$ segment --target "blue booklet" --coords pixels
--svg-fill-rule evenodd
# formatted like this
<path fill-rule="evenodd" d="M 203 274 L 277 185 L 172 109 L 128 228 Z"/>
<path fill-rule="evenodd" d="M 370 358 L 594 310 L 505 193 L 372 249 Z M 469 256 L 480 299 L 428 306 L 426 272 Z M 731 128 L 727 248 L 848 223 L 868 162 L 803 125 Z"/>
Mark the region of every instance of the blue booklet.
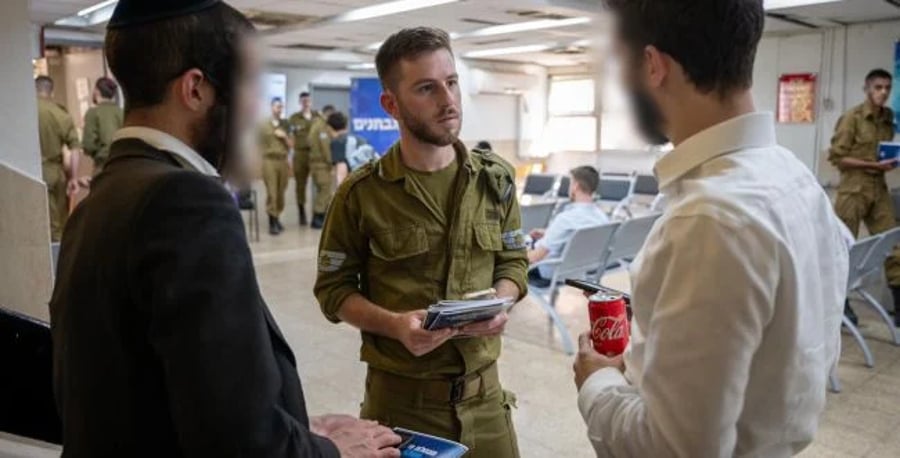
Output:
<path fill-rule="evenodd" d="M 896 142 L 881 142 L 879 145 L 879 154 L 878 156 L 880 161 L 889 160 L 900 160 L 900 143 Z"/>
<path fill-rule="evenodd" d="M 394 428 L 394 432 L 402 437 L 403 440 L 398 448 L 400 449 L 402 458 L 459 458 L 465 455 L 469 449 L 465 446 L 456 442 L 437 437 L 400 428 Z"/>

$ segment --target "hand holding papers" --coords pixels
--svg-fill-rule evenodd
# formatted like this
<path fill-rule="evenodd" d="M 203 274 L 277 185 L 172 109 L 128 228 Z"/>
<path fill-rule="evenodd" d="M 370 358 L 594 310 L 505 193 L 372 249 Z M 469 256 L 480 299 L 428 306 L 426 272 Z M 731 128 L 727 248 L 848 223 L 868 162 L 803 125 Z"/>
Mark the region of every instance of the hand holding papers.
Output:
<path fill-rule="evenodd" d="M 427 314 L 422 327 L 427 330 L 436 330 L 448 328 L 460 328 L 471 323 L 493 319 L 497 315 L 507 311 L 514 304 L 514 300 L 509 298 L 495 298 L 491 299 L 465 300 L 445 300 L 430 306 L 427 310 Z"/>

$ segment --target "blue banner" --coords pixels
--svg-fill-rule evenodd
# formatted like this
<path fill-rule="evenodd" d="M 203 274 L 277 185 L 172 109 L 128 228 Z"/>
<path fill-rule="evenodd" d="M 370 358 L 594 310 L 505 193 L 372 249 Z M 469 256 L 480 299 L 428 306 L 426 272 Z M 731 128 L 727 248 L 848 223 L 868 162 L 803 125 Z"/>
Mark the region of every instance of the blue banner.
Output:
<path fill-rule="evenodd" d="M 893 94 L 893 107 L 895 118 L 895 129 L 897 133 L 900 133 L 900 40 L 895 45 L 895 66 L 894 71 Z"/>
<path fill-rule="evenodd" d="M 393 144 L 399 140 L 399 127 L 396 121 L 383 110 L 380 101 L 382 87 L 378 78 L 353 78 L 350 95 L 351 109 L 351 131 L 367 140 L 379 155 L 383 155 Z"/>

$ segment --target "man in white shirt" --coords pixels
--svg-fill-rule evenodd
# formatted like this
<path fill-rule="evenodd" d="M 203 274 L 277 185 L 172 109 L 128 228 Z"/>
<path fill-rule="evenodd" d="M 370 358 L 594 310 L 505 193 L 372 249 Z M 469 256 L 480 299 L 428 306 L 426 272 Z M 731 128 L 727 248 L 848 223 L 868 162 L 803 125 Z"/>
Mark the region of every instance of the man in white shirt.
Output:
<path fill-rule="evenodd" d="M 763 29 L 764 13 L 761 0 L 608 1 L 618 21 L 617 45 L 641 130 L 656 143 L 670 139 L 677 147 L 657 163 L 655 170 L 670 204 L 651 233 L 632 270 L 634 322 L 632 342 L 624 357 L 607 358 L 591 350 L 588 335 L 581 337 L 581 350 L 575 365 L 580 407 L 598 456 L 678 457 L 781 457 L 796 454 L 812 441 L 825 403 L 827 376 L 839 353 L 839 329 L 848 271 L 847 234 L 814 176 L 789 151 L 776 145 L 772 114 L 756 112 L 750 92 L 755 51 Z"/>
<path fill-rule="evenodd" d="M 593 198 L 599 186 L 600 175 L 594 167 L 588 166 L 580 166 L 570 171 L 570 178 L 569 196 L 571 201 L 563 211 L 552 220 L 546 229 L 534 229 L 530 235 L 536 242 L 534 249 L 528 251 L 529 264 L 533 265 L 545 259 L 553 259 L 561 256 L 566 245 L 576 230 L 583 228 L 601 225 L 609 222 L 609 218 L 599 206 L 595 204 Z M 528 276 L 529 283 L 535 286 L 544 288 L 549 286 L 553 276 L 554 270 L 553 266 L 545 265 L 539 265 L 529 270 Z"/>

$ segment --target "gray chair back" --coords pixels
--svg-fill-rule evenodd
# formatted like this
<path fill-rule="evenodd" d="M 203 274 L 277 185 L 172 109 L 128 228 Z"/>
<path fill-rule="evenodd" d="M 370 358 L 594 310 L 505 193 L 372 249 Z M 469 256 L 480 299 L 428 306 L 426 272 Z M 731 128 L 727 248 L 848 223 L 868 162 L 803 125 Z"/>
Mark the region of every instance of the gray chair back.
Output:
<path fill-rule="evenodd" d="M 605 174 L 601 176 L 598 192 L 602 201 L 621 201 L 627 199 L 632 196 L 634 188 L 635 181 L 631 176 L 625 175 L 615 175 Z"/>
<path fill-rule="evenodd" d="M 557 204 L 556 202 L 543 202 L 527 205 L 521 205 L 521 218 L 523 231 L 527 233 L 534 229 L 546 228 Z"/>
<path fill-rule="evenodd" d="M 860 276 L 865 276 L 881 268 L 886 259 L 891 255 L 895 247 L 900 241 L 900 226 L 878 235 L 878 241 L 873 245 L 864 259 L 859 266 L 859 272 Z"/>
<path fill-rule="evenodd" d="M 561 262 L 555 267 L 554 276 L 554 283 L 564 278 L 584 278 L 588 273 L 601 271 L 602 260 L 599 254 L 607 252 L 610 242 L 621 223 L 610 223 L 602 225 L 584 228 L 576 230 L 566 245 L 561 256 Z"/>
<path fill-rule="evenodd" d="M 880 234 L 856 241 L 849 251 L 849 274 L 848 285 L 852 286 L 863 276 L 864 272 L 862 268 L 869 254 L 881 238 Z"/>
<path fill-rule="evenodd" d="M 655 223 L 660 217 L 662 213 L 656 213 L 632 219 L 623 222 L 615 234 L 610 245 L 609 253 L 605 259 L 605 266 L 624 259 L 633 259 L 639 252 L 653 227 Z"/>
<path fill-rule="evenodd" d="M 571 180 L 569 176 L 562 176 L 558 183 L 556 197 L 566 199 L 570 198 L 569 192 L 570 188 Z"/>
<path fill-rule="evenodd" d="M 551 174 L 531 174 L 526 177 L 525 183 L 523 189 L 523 194 L 542 196 L 553 190 L 559 176 Z"/>
<path fill-rule="evenodd" d="M 654 196 L 659 194 L 659 186 L 658 181 L 654 175 L 637 175 L 635 182 L 634 193 L 637 194 Z"/>

